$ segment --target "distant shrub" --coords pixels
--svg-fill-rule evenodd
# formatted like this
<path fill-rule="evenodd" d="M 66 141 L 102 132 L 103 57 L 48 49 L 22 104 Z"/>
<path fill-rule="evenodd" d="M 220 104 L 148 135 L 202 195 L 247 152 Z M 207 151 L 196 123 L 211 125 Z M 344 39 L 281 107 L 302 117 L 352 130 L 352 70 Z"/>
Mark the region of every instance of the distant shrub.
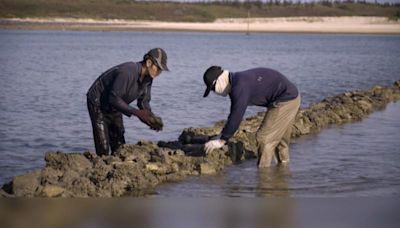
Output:
<path fill-rule="evenodd" d="M 321 4 L 324 6 L 328 7 L 332 7 L 333 5 L 333 3 L 328 0 L 324 0 L 320 2 L 322 3 Z"/>
<path fill-rule="evenodd" d="M 337 7 L 342 10 L 349 10 L 349 7 L 347 5 L 343 4 L 339 4 Z"/>
<path fill-rule="evenodd" d="M 395 21 L 399 21 L 400 19 L 400 10 L 397 10 L 393 16 L 389 17 L 389 19 Z"/>

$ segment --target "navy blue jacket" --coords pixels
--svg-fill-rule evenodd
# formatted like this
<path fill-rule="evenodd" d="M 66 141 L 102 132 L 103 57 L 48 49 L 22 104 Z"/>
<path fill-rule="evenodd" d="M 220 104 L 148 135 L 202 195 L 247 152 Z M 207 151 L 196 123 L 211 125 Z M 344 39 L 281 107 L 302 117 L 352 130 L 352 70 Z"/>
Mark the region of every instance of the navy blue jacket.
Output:
<path fill-rule="evenodd" d="M 284 75 L 274 70 L 266 68 L 255 68 L 244 71 L 230 74 L 231 90 L 229 94 L 231 101 L 230 113 L 227 121 L 222 131 L 221 139 L 227 140 L 232 137 L 238 128 L 242 120 L 247 107 L 252 105 L 266 107 L 273 103 L 277 103 L 287 101 L 294 99 L 299 95 L 298 90 L 295 85 L 290 82 Z"/>
<path fill-rule="evenodd" d="M 142 81 L 140 80 L 141 64 L 140 62 L 126 62 L 111 68 L 99 76 L 87 92 L 87 97 L 89 102 L 100 107 L 102 111 L 109 113 L 118 112 L 122 113 L 128 116 L 132 116 L 132 107 L 128 104 L 137 99 L 137 104 L 140 109 L 147 109 L 151 111 L 151 107 L 150 107 L 152 79 L 150 76 L 146 76 Z"/>

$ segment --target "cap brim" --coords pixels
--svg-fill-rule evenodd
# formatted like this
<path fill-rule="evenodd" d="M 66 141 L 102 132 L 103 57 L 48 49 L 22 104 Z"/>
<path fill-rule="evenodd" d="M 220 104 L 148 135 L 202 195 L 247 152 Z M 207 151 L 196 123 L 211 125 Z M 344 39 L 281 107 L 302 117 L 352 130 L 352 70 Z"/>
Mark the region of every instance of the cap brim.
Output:
<path fill-rule="evenodd" d="M 169 71 L 169 68 L 166 66 L 168 65 L 162 64 L 160 65 L 162 70 L 165 71 Z"/>
<path fill-rule="evenodd" d="M 212 87 L 211 86 L 206 89 L 204 94 L 203 97 L 207 97 L 208 96 L 210 92 Z"/>

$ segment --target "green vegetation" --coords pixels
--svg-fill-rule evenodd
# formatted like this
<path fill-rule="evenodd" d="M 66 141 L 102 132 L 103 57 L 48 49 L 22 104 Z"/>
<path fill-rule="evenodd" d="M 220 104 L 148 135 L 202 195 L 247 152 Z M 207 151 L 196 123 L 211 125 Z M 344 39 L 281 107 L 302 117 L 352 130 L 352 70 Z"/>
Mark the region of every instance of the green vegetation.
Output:
<path fill-rule="evenodd" d="M 391 20 L 399 21 L 400 19 L 400 10 L 397 10 L 393 16 L 389 17 L 390 21 Z"/>
<path fill-rule="evenodd" d="M 129 0 L 35 0 L 0 0 L 0 18 L 53 17 L 80 18 L 107 19 L 155 20 L 164 21 L 207 22 L 213 21 L 218 18 L 243 18 L 247 17 L 249 9 L 251 17 L 285 17 L 308 16 L 382 16 L 394 19 L 399 19 L 400 4 L 392 5 L 386 4 L 384 5 L 361 2 L 356 3 L 352 1 L 344 2 L 323 1 L 316 3 L 295 3 L 285 0 L 272 0 L 266 3 L 259 1 L 251 1 L 243 2 L 233 1 L 194 3 L 152 2 L 145 2 Z"/>

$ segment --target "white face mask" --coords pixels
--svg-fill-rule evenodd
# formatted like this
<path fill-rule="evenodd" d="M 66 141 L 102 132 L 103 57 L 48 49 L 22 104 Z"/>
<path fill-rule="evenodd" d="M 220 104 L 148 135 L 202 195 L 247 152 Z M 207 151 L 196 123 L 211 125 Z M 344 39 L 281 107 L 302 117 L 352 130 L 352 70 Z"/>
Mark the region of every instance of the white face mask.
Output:
<path fill-rule="evenodd" d="M 225 97 L 226 96 L 230 93 L 231 86 L 229 82 L 229 71 L 225 70 L 223 72 L 218 78 L 215 85 L 215 90 L 214 92 L 218 95 Z"/>

